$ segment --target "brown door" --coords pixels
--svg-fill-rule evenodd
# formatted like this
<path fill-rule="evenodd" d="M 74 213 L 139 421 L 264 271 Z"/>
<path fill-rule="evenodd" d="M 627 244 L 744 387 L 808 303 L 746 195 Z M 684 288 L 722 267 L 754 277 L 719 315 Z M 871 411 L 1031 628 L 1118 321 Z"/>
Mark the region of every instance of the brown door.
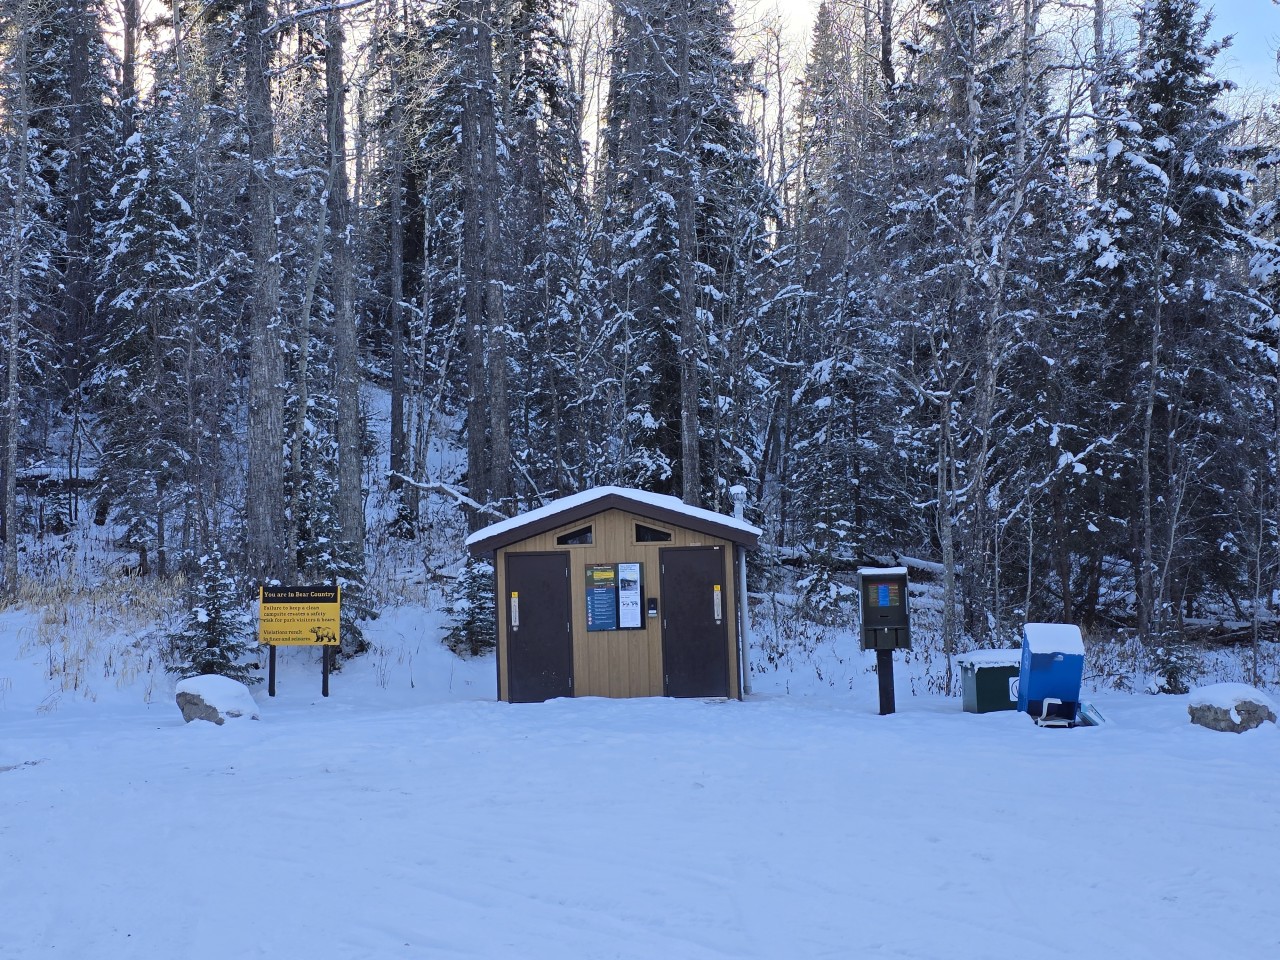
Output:
<path fill-rule="evenodd" d="M 676 697 L 725 697 L 729 696 L 728 623 L 729 618 L 725 550 L 721 547 L 667 548 L 660 551 L 664 688 L 666 695 Z"/>
<path fill-rule="evenodd" d="M 573 695 L 569 553 L 506 553 L 506 596 L 502 598 L 506 622 L 508 695 L 511 702 L 536 702 Z"/>

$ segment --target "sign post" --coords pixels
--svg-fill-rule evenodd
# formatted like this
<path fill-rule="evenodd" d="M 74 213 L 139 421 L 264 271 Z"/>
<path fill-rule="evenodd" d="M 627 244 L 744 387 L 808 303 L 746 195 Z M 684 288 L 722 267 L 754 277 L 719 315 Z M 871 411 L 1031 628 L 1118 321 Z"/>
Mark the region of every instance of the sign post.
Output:
<path fill-rule="evenodd" d="M 275 697 L 276 681 L 276 647 L 280 645 L 322 646 L 322 695 L 328 697 L 331 665 L 331 648 L 340 644 L 340 612 L 341 588 L 336 585 L 315 586 L 260 586 L 259 625 L 259 643 L 270 645 L 268 694 Z"/>
<path fill-rule="evenodd" d="M 861 649 L 876 651 L 878 686 L 880 702 L 880 716 L 891 714 L 896 711 L 892 654 L 895 649 L 910 649 L 911 643 L 908 597 L 908 577 L 906 567 L 880 568 L 863 567 L 858 569 L 861 618 Z"/>

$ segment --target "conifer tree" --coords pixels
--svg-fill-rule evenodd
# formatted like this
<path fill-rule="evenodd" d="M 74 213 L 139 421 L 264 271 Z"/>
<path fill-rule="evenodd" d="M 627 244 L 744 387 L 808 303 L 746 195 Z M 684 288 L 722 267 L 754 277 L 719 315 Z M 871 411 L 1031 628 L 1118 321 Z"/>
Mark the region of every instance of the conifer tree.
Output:
<path fill-rule="evenodd" d="M 1014 503 L 1006 499 L 1007 483 L 1024 465 L 994 452 L 1038 418 L 1037 397 L 1011 379 L 1032 339 L 1034 322 L 1049 309 L 1045 296 L 1054 289 L 1052 244 L 1061 244 L 1063 201 L 1065 143 L 1058 114 L 1050 109 L 1040 3 L 1030 0 L 1011 6 L 980 0 L 941 0 L 928 4 L 921 40 L 893 103 L 900 183 L 885 236 L 894 253 L 892 294 L 899 319 L 897 338 L 916 436 L 933 447 L 932 495 L 919 505 L 929 510 L 944 568 L 944 649 L 952 651 L 962 631 L 985 643 L 998 631 L 1001 541 Z"/>
<path fill-rule="evenodd" d="M 56 226 L 57 199 L 49 184 L 55 173 L 40 124 L 45 117 L 39 97 L 42 63 L 40 38 L 51 26 L 52 6 L 41 0 L 10 0 L 0 6 L 0 209 L 4 213 L 0 249 L 3 256 L 5 281 L 0 298 L 4 310 L 5 402 L 4 500 L 2 510 L 4 533 L 4 596 L 13 598 L 18 584 L 18 541 L 21 523 L 17 507 L 17 477 L 25 432 L 23 415 L 33 390 L 32 370 L 48 355 L 37 332 L 40 318 L 55 310 L 57 282 L 51 263 L 59 242 Z"/>
<path fill-rule="evenodd" d="M 905 457 L 884 455 L 895 446 L 896 409 L 904 405 L 898 384 L 889 375 L 895 363 L 889 316 L 883 308 L 880 279 L 887 267 L 871 239 L 880 227 L 881 206 L 866 200 L 892 184 L 890 134 L 883 105 L 889 94 L 880 83 L 881 66 L 873 42 L 844 11 L 824 2 L 819 9 L 801 95 L 799 167 L 802 178 L 794 233 L 796 284 L 802 292 L 800 331 L 791 360 L 790 400 L 794 416 L 785 488 L 794 506 L 789 515 L 819 571 L 810 578 L 816 600 L 831 594 L 832 567 L 847 566 L 861 554 L 899 542 L 909 530 L 899 503 L 906 484 Z"/>
<path fill-rule="evenodd" d="M 178 504 L 189 503 L 195 480 L 188 470 L 203 459 L 186 428 L 194 411 L 187 408 L 188 391 L 200 389 L 186 360 L 200 337 L 191 325 L 196 312 L 188 293 L 196 282 L 191 206 L 183 194 L 182 178 L 160 132 L 144 123 L 143 131 L 132 136 L 122 152 L 121 178 L 111 194 L 117 217 L 103 227 L 109 251 L 101 267 L 105 292 L 100 310 L 109 320 L 102 367 L 95 377 L 97 408 L 103 412 L 103 455 L 99 467 L 99 498 L 122 528 L 123 544 L 139 552 L 139 572 L 146 575 L 154 557 L 161 577 L 166 574 L 167 513 Z"/>
<path fill-rule="evenodd" d="M 103 10 L 98 0 L 33 0 L 15 5 L 26 20 L 24 43 L 29 63 L 27 77 L 32 168 L 43 179 L 49 200 L 42 210 L 51 241 L 48 265 L 50 279 L 56 284 L 40 314 L 40 332 L 53 346 L 40 390 L 46 397 L 82 416 L 85 387 L 101 340 L 96 315 L 96 262 L 100 254 L 96 222 L 108 180 L 108 164 L 118 141 L 114 112 L 110 109 L 114 94 L 110 78 L 110 56 L 103 34 Z"/>
<path fill-rule="evenodd" d="M 152 81 L 146 95 L 135 95 L 130 103 L 133 130 L 112 157 L 112 187 L 99 220 L 103 254 L 95 281 L 101 293 L 95 308 L 103 323 L 102 346 L 92 385 L 102 456 L 99 463 L 99 517 L 120 523 L 126 544 L 139 551 L 139 568 L 172 573 L 167 556 L 197 557 L 215 540 L 224 521 L 222 497 L 236 480 L 225 454 L 233 440 L 234 373 L 241 353 L 236 322 L 245 292 L 241 207 L 243 141 L 226 111 L 213 109 L 210 102 L 232 98 L 234 87 L 220 45 L 232 42 L 224 22 L 212 19 L 166 43 L 162 31 L 150 28 L 151 51 L 144 63 Z"/>
<path fill-rule="evenodd" d="M 731 9 L 719 0 L 653 0 L 642 4 L 616 4 L 603 158 L 605 328 L 614 340 L 614 376 L 625 389 L 618 421 L 619 477 L 623 482 L 682 496 L 688 503 L 728 503 L 727 489 L 756 470 L 760 452 L 754 429 L 758 383 L 754 377 L 768 256 L 768 221 L 777 214 L 773 195 L 762 182 L 757 146 L 738 106 L 747 75 L 733 55 Z"/>
<path fill-rule="evenodd" d="M 469 558 L 455 584 L 449 602 L 448 613 L 453 625 L 445 637 L 445 642 L 457 655 L 478 656 L 496 647 L 496 624 L 494 570 L 492 563 L 485 559 Z"/>
<path fill-rule="evenodd" d="M 220 551 L 214 546 L 195 561 L 196 575 L 191 582 L 189 611 L 184 622 L 169 638 L 169 669 L 183 677 L 217 674 L 248 684 L 261 682 L 245 659 L 252 649 L 252 623 L 246 610 L 239 601 L 235 582 Z"/>
<path fill-rule="evenodd" d="M 1229 531 L 1223 527 L 1249 468 L 1236 449 L 1251 405 L 1248 386 L 1256 371 L 1244 339 L 1244 279 L 1234 265 L 1257 245 L 1249 228 L 1248 155 L 1230 142 L 1235 125 L 1222 110 L 1221 97 L 1232 85 L 1214 76 L 1214 62 L 1224 46 L 1207 40 L 1212 21 L 1193 0 L 1148 0 L 1139 11 L 1139 45 L 1129 74 L 1106 90 L 1105 110 L 1094 152 L 1099 185 L 1089 238 L 1093 278 L 1103 290 L 1104 330 L 1110 366 L 1102 388 L 1117 414 L 1117 447 L 1128 454 L 1112 473 L 1109 496 L 1130 536 L 1126 547 L 1133 565 L 1140 637 L 1150 643 L 1177 627 L 1206 584 L 1226 585 L 1235 574 L 1222 548 Z"/>
<path fill-rule="evenodd" d="M 369 648 L 359 621 L 377 616 L 367 598 L 363 560 L 354 544 L 342 538 L 338 514 L 338 468 L 334 402 L 331 396 L 318 395 L 313 399 L 311 428 L 305 432 L 302 441 L 300 488 L 291 498 L 296 514 L 293 520 L 297 526 L 297 552 L 290 560 L 302 582 L 314 584 L 332 584 L 341 588 L 341 654 L 353 657 Z M 324 370 L 329 364 L 321 363 L 317 366 Z"/>
<path fill-rule="evenodd" d="M 509 362 L 518 375 L 511 382 L 513 447 L 518 468 L 514 479 L 516 495 L 525 503 L 538 504 L 547 496 L 576 491 L 599 466 L 602 445 L 591 429 L 600 367 L 590 348 L 597 320 L 593 268 L 586 246 L 587 220 L 581 98 L 571 83 L 568 46 L 560 28 L 564 5 L 558 0 L 523 0 L 513 5 L 507 56 L 513 61 L 506 71 L 512 76 L 504 124 L 510 139 L 504 225 L 516 254 L 507 312 L 510 321 Z"/>

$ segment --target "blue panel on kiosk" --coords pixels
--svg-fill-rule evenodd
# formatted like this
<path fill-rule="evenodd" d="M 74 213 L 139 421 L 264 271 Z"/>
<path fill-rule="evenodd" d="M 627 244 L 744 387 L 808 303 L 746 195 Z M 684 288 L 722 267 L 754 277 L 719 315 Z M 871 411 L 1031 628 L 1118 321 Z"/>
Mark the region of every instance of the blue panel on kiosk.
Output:
<path fill-rule="evenodd" d="M 1027 623 L 1024 628 L 1019 681 L 1018 710 L 1039 718 L 1043 716 L 1074 721 L 1078 710 L 1083 673 L 1084 647 L 1079 629 L 1076 625 Z M 1061 703 L 1052 703 L 1045 709 L 1044 700 L 1057 700 Z"/>

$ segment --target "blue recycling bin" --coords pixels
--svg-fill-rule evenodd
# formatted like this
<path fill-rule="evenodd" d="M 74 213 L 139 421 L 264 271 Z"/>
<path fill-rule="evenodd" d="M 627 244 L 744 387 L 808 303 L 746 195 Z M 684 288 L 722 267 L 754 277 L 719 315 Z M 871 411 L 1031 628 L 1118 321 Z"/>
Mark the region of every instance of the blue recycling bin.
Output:
<path fill-rule="evenodd" d="M 1084 647 L 1079 627 L 1069 624 L 1026 623 L 1024 627 L 1019 679 L 1018 710 L 1029 714 L 1035 719 L 1071 723 L 1075 721 L 1079 707 L 1083 671 Z"/>

